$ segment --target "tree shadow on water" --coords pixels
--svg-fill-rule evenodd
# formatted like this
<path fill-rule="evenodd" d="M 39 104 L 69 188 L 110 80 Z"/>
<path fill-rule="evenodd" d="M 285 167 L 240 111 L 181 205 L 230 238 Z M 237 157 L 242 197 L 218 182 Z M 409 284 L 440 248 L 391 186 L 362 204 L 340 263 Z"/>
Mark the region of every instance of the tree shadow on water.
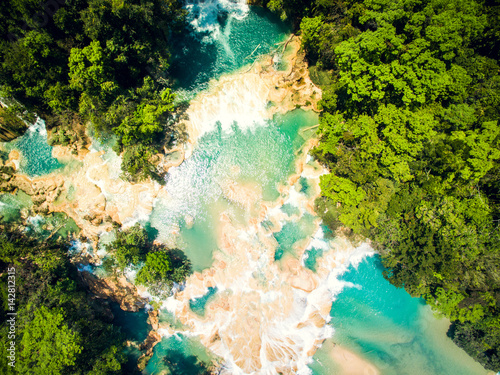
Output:
<path fill-rule="evenodd" d="M 187 356 L 178 350 L 169 351 L 169 354 L 163 360 L 164 364 L 169 368 L 170 374 L 181 375 L 210 375 L 211 371 L 209 370 L 207 365 L 194 356 Z"/>

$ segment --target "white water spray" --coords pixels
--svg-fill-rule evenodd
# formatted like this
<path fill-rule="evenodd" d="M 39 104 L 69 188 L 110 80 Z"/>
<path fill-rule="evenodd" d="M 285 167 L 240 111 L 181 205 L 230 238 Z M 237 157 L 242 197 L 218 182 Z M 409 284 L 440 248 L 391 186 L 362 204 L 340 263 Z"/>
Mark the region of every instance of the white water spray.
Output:
<path fill-rule="evenodd" d="M 232 17 L 241 20 L 247 16 L 249 9 L 246 0 L 196 0 L 194 1 L 188 1 L 185 7 L 189 11 L 188 18 L 189 22 L 196 32 L 203 36 L 203 42 L 210 43 L 219 40 L 224 37 L 221 28 L 222 16 L 228 17 L 227 23 Z"/>

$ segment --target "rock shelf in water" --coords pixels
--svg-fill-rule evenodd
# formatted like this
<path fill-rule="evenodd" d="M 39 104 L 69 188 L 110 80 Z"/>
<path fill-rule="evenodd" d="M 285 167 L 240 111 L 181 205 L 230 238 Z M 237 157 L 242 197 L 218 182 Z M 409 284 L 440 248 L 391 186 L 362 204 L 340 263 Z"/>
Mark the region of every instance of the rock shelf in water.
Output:
<path fill-rule="evenodd" d="M 272 231 L 279 231 L 285 215 L 279 208 L 292 198 L 301 215 L 314 214 L 313 203 L 319 192 L 319 176 L 324 172 L 322 168 L 305 162 L 307 151 L 316 144 L 314 138 L 304 145 L 296 162 L 296 171 L 280 189 L 281 195 L 276 202 L 264 202 L 258 192 L 236 184 L 231 184 L 233 200 L 246 204 L 245 197 L 250 196 L 257 209 L 244 226 L 233 221 L 229 212 L 221 213 L 218 231 L 218 245 L 220 250 L 216 252 L 214 265 L 200 273 L 193 274 L 187 281 L 185 289 L 165 301 L 163 306 L 172 312 L 188 329 L 189 334 L 198 336 L 203 344 L 224 361 L 223 374 L 276 373 L 291 374 L 307 372 L 307 365 L 317 349 L 332 332 L 328 323 L 333 297 L 343 288 L 335 277 L 372 250 L 366 243 L 357 249 L 341 238 L 329 244 L 331 250 L 318 260 L 316 274 L 306 268 L 301 261 L 304 252 L 313 238 L 304 239 L 297 248 L 295 255 L 288 255 L 278 262 L 275 261 L 276 241 L 261 224 L 266 219 L 274 222 Z M 217 287 L 217 294 L 206 305 L 204 317 L 190 309 L 190 302 L 204 295 L 210 287 Z M 301 176 L 307 176 L 315 192 L 308 197 L 296 194 L 296 185 Z M 176 332 L 166 328 L 159 331 L 168 337 Z M 314 233 L 319 230 L 319 218 L 314 221 Z"/>
<path fill-rule="evenodd" d="M 14 189 L 18 188 L 30 195 L 37 197 L 37 205 L 41 213 L 63 212 L 73 219 L 81 230 L 82 235 L 97 241 L 100 234 L 113 228 L 113 222 L 122 225 L 132 224 L 138 220 L 146 218 L 151 212 L 155 200 L 166 196 L 167 192 L 157 182 L 149 181 L 133 184 L 122 180 L 119 176 L 119 159 L 111 160 L 104 160 L 104 151 L 89 151 L 90 145 L 80 149 L 77 156 L 73 155 L 70 147 L 56 146 L 53 150 L 53 156 L 69 163 L 77 162 L 82 165 L 69 173 L 30 178 L 24 175 L 17 175 L 10 183 Z M 189 138 L 187 143 L 166 151 L 166 155 L 159 155 L 159 162 L 165 171 L 180 165 L 186 157 L 190 156 L 199 136 L 211 130 L 221 113 L 226 112 L 228 117 L 225 126 L 231 126 L 234 120 L 241 126 L 245 126 L 244 120 L 257 113 L 258 118 L 271 119 L 274 114 L 287 112 L 299 106 L 317 110 L 317 103 L 321 97 L 321 92 L 310 80 L 304 56 L 300 51 L 300 38 L 292 37 L 284 57 L 289 68 L 285 71 L 274 70 L 272 58 L 265 57 L 235 74 L 224 76 L 218 81 L 214 81 L 208 91 L 200 94 L 191 104 L 187 113 L 190 119 L 187 123 Z M 18 170 L 19 153 L 13 150 L 6 164 Z M 237 93 L 236 97 L 229 99 L 223 95 L 228 92 Z M 241 113 L 241 108 L 250 108 L 249 113 Z M 246 105 L 237 107 L 235 103 L 240 101 Z M 246 100 L 245 95 L 254 99 Z"/>
<path fill-rule="evenodd" d="M 290 40 L 284 54 L 284 59 L 288 68 L 284 71 L 276 70 L 272 56 L 266 56 L 256 61 L 249 67 L 245 67 L 239 72 L 223 76 L 216 80 L 210 82 L 208 90 L 199 94 L 191 103 L 187 113 L 189 119 L 186 123 L 189 136 L 189 144 L 194 145 L 201 136 L 216 129 L 216 123 L 220 123 L 222 131 L 230 131 L 235 121 L 241 129 L 248 129 L 253 127 L 256 119 L 270 119 L 277 113 L 283 114 L 299 107 L 306 110 L 319 111 L 318 103 L 321 98 L 321 90 L 313 84 L 310 78 L 307 64 L 304 53 L 300 49 L 301 45 L 300 38 L 294 36 Z"/>
<path fill-rule="evenodd" d="M 342 288 L 336 277 L 351 264 L 372 251 L 366 244 L 356 248 L 341 238 L 326 245 L 331 249 L 318 259 L 315 273 L 305 267 L 302 258 L 312 239 L 312 235 L 320 231 L 320 218 L 313 219 L 311 234 L 293 245 L 293 253 L 286 254 L 278 261 L 274 260 L 278 244 L 273 234 L 282 230 L 286 216 L 280 207 L 290 201 L 298 210 L 293 219 L 298 220 L 308 215 L 314 218 L 314 200 L 319 194 L 319 176 L 326 172 L 316 163 L 307 162 L 307 153 L 315 145 L 316 139 L 309 139 L 297 153 L 294 172 L 278 190 L 281 196 L 274 202 L 264 201 L 262 187 L 250 181 L 240 181 L 238 167 L 231 169 L 230 177 L 220 182 L 222 193 L 229 202 L 245 211 L 244 224 L 235 220 L 230 210 L 221 210 L 216 225 L 218 251 L 214 253 L 215 261 L 211 267 L 189 277 L 182 291 L 162 302 L 187 328 L 181 332 L 199 337 L 202 343 L 224 362 L 223 373 L 232 374 L 254 373 L 277 373 L 289 374 L 307 371 L 307 365 L 324 339 L 331 336 L 332 328 L 327 324 L 333 298 Z M 288 112 L 298 107 L 315 110 L 322 93 L 310 80 L 298 37 L 289 40 L 285 56 L 287 71 L 276 71 L 272 57 L 265 57 L 238 72 L 211 82 L 207 91 L 199 94 L 187 110 L 186 128 L 189 134 L 188 142 L 160 160 L 166 170 L 179 165 L 190 156 L 200 137 L 216 129 L 218 123 L 222 132 L 230 132 L 235 121 L 242 130 L 253 128 L 255 120 L 270 120 L 275 114 Z M 45 198 L 37 204 L 48 212 L 64 212 L 73 218 L 85 236 L 96 240 L 100 234 L 111 229 L 114 223 L 125 225 L 148 217 L 156 200 L 169 199 L 169 193 L 160 185 L 150 181 L 133 185 L 119 178 L 119 159 L 110 157 L 103 151 L 80 151 L 76 158 L 63 147 L 55 147 L 55 157 L 78 160 L 81 165 L 66 175 L 55 174 L 39 178 L 19 177 L 18 187 L 29 194 Z M 134 286 L 123 279 L 116 282 L 102 280 L 86 275 L 87 281 L 98 295 L 116 300 L 124 309 L 135 310 L 145 303 Z M 190 308 L 191 301 L 204 295 L 209 287 L 217 287 L 217 294 L 206 304 L 204 316 L 197 315 Z M 174 329 L 156 324 L 157 330 L 150 335 L 148 351 L 159 341 L 158 332 L 167 336 L 176 333 Z M 312 193 L 307 195 L 298 193 L 300 177 L 308 179 Z M 186 215 L 186 224 L 191 227 L 197 218 Z M 272 223 L 267 229 L 261 224 L 266 220 Z"/>

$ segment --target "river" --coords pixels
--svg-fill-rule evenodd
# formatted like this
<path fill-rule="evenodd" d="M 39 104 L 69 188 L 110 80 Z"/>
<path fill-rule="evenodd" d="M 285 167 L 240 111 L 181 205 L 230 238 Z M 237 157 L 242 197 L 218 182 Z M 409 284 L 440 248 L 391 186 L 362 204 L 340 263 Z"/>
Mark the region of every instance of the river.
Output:
<path fill-rule="evenodd" d="M 314 200 L 319 194 L 319 177 L 326 172 L 307 152 L 315 145 L 315 127 L 319 115 L 310 109 L 315 103 L 308 103 L 283 86 L 293 63 L 281 52 L 291 30 L 276 17 L 259 8 L 247 6 L 244 1 L 208 0 L 187 5 L 192 31 L 177 40 L 170 72 L 174 77 L 178 100 L 189 100 L 189 143 L 182 149 L 185 159 L 181 164 L 170 168 L 165 187 L 155 186 L 155 195 L 147 195 L 148 184 L 140 193 L 148 203 L 126 214 L 118 209 L 121 220 L 128 226 L 138 221 L 157 232 L 157 240 L 184 251 L 191 261 L 196 272 L 188 278 L 185 286 L 172 297 L 159 301 L 162 340 L 155 348 L 144 374 L 172 373 L 193 375 L 202 372 L 214 360 L 222 364 L 221 374 L 390 374 L 467 375 L 488 373 L 446 337 L 449 322 L 434 315 L 421 299 L 412 298 L 403 290 L 393 287 L 383 277 L 379 258 L 367 243 L 353 244 L 324 227 L 314 211 Z M 42 127 L 38 126 L 9 146 L 22 153 L 21 169 L 29 176 L 57 173 L 65 166 L 51 156 Z M 108 200 L 119 206 L 120 197 L 132 194 L 124 185 L 115 190 L 106 187 L 121 160 L 102 144 L 94 148 L 92 156 L 107 166 L 110 177 L 105 180 L 90 174 L 86 159 L 65 171 L 65 175 L 78 174 L 99 187 Z M 319 94 L 310 83 L 299 80 L 293 84 L 307 86 L 319 100 Z M 2 205 L 20 207 L 20 203 L 4 196 Z M 137 323 L 137 336 L 142 337 L 149 326 Z M 77 198 L 86 186 L 72 184 Z M 127 275 L 133 280 L 135 272 L 131 270 Z"/>

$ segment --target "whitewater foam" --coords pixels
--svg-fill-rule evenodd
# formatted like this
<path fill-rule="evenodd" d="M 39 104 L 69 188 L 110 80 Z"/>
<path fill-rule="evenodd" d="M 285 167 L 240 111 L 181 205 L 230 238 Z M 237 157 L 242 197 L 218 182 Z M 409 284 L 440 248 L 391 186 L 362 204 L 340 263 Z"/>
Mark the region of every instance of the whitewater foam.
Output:
<path fill-rule="evenodd" d="M 88 242 L 84 242 L 80 240 L 77 239 L 70 242 L 71 246 L 68 250 L 68 254 L 70 254 L 73 258 L 77 255 L 92 255 L 93 251 L 92 244 Z"/>
<path fill-rule="evenodd" d="M 32 132 L 33 133 L 39 133 L 42 137 L 47 138 L 47 132 L 46 128 L 45 121 L 39 117 L 38 116 L 33 124 L 32 124 L 28 127 L 28 131 Z"/>
<path fill-rule="evenodd" d="M 221 39 L 224 35 L 221 24 L 222 23 L 221 15 L 228 17 L 227 23 L 233 18 L 241 20 L 247 16 L 249 9 L 246 0 L 198 0 L 194 1 L 187 1 L 185 7 L 188 11 L 188 21 L 195 31 L 202 36 L 202 40 L 206 43 L 212 43 Z"/>
<path fill-rule="evenodd" d="M 222 374 L 275 374 L 281 371 L 299 374 L 310 374 L 309 364 L 314 353 L 324 340 L 333 334 L 333 330 L 328 324 L 332 302 L 344 287 L 353 286 L 338 279 L 351 265 L 355 265 L 373 252 L 367 243 L 355 248 L 347 241 L 339 238 L 328 244 L 318 221 L 312 239 L 304 244 L 303 252 L 306 247 L 319 246 L 326 251 L 317 261 L 317 274 L 304 268 L 296 258 L 286 257 L 280 263 L 274 262 L 274 252 L 278 244 L 273 238 L 269 237 L 261 224 L 264 219 L 287 222 L 281 209 L 284 199 L 280 197 L 280 202 L 270 209 L 265 205 L 261 206 L 261 211 L 255 216 L 261 218 L 246 227 L 235 226 L 229 215 L 221 214 L 221 237 L 217 240 L 220 250 L 215 255 L 216 261 L 212 267 L 189 278 L 184 289 L 163 302 L 163 307 L 174 314 L 189 329 L 183 332 L 200 338 L 201 342 L 223 360 Z M 315 197 L 307 197 L 292 186 L 283 187 L 283 194 L 305 213 L 305 206 Z M 205 305 L 205 316 L 201 317 L 190 309 L 190 302 L 207 294 L 208 287 L 217 287 L 217 292 Z M 165 330 L 162 334 L 171 335 L 173 330 Z"/>
<path fill-rule="evenodd" d="M 258 126 L 266 126 L 268 121 L 271 117 L 267 107 L 267 100 L 269 89 L 259 76 L 254 74 L 241 74 L 239 75 L 222 77 L 218 82 L 212 82 L 209 91 L 199 94 L 191 104 L 188 113 L 190 124 L 190 137 L 196 139 L 219 128 L 226 133 L 233 133 L 236 123 L 240 130 L 245 131 L 251 130 Z"/>

